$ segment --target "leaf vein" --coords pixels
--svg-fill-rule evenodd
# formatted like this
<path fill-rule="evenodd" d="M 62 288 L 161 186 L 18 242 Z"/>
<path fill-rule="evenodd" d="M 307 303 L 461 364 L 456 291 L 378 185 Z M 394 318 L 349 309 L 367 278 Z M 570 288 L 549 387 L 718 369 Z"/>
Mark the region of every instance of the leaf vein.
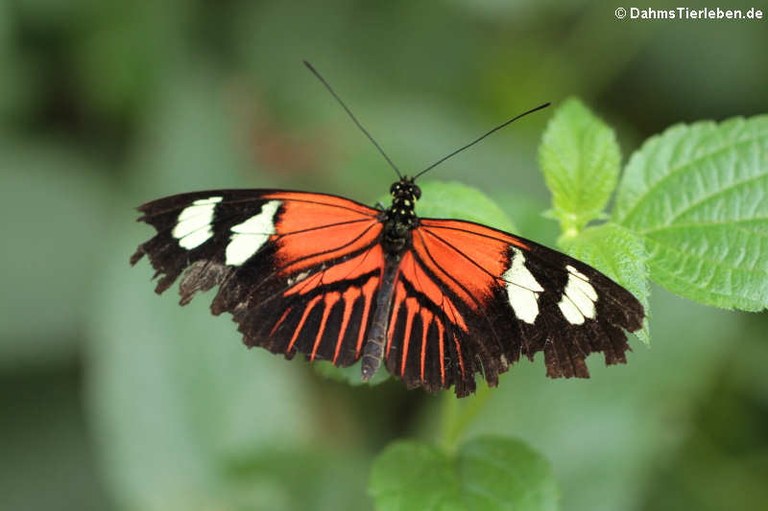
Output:
<path fill-rule="evenodd" d="M 740 146 L 755 142 L 765 137 L 766 133 L 760 132 L 753 136 L 742 140 L 734 141 L 729 140 L 727 144 L 716 148 L 703 154 L 698 155 L 692 159 L 676 167 L 670 167 L 669 172 L 660 179 L 651 185 L 651 186 L 624 215 L 622 223 L 626 224 L 631 217 L 637 212 L 639 206 L 642 204 L 662 186 L 668 180 L 689 168 L 717 155 Z M 676 145 L 679 147 L 680 143 L 691 139 L 685 138 L 677 141 Z M 661 143 L 662 139 L 656 142 Z"/>
<path fill-rule="evenodd" d="M 693 202 L 674 214 L 667 222 L 671 223 L 688 212 L 705 203 L 721 195 L 741 186 L 764 178 L 768 178 L 768 172 L 766 172 L 731 184 L 712 193 L 704 196 Z"/>

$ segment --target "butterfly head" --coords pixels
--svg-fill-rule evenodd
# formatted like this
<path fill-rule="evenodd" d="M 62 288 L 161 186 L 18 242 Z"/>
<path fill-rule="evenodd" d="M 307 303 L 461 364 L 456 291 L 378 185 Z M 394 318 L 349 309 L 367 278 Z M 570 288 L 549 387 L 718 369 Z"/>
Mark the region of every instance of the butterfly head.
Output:
<path fill-rule="evenodd" d="M 391 185 L 390 192 L 394 201 L 401 202 L 411 201 L 411 205 L 421 198 L 421 190 L 414 182 L 414 178 L 404 177 Z"/>

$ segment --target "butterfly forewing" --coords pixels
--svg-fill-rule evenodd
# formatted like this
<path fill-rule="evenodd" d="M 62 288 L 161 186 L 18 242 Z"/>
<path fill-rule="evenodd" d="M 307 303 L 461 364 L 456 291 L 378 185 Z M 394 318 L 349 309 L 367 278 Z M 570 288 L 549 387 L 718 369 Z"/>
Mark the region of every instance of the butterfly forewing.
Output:
<path fill-rule="evenodd" d="M 380 282 L 383 257 L 378 240 L 381 229 L 376 210 L 348 200 L 330 195 L 268 190 L 221 190 L 179 195 L 147 203 L 139 209 L 144 214 L 140 219 L 156 228 L 158 234 L 138 248 L 130 262 L 135 263 L 146 253 L 160 278 L 156 291 L 162 292 L 181 276 L 180 290 L 182 304 L 187 303 L 197 291 L 219 286 L 211 308 L 214 313 L 231 312 L 248 346 L 261 346 L 290 358 L 298 351 L 313 359 L 328 359 L 341 366 L 351 365 L 359 358 Z"/>

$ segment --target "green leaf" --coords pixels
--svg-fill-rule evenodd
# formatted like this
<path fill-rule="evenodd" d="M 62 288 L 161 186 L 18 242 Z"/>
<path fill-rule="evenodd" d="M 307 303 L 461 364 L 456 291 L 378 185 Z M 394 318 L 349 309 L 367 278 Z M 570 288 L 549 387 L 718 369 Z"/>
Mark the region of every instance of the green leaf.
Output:
<path fill-rule="evenodd" d="M 571 255 L 595 267 L 634 294 L 642 304 L 647 314 L 649 309 L 648 302 L 649 291 L 648 280 L 647 256 L 642 238 L 622 226 L 612 223 L 606 223 L 599 226 L 587 228 L 574 238 L 563 239 L 563 248 Z M 649 343 L 648 323 L 646 318 L 643 328 L 635 334 L 645 343 Z"/>
<path fill-rule="evenodd" d="M 720 123 L 706 122 L 676 126 L 648 140 L 630 159 L 618 194 L 614 216 L 616 221 L 642 235 L 649 254 L 649 267 L 652 279 L 668 289 L 689 299 L 710 305 L 754 311 L 762 310 L 768 303 L 768 142 L 768 115 L 749 119 L 737 118 Z"/>
<path fill-rule="evenodd" d="M 454 454 L 449 454 L 435 447 L 412 441 L 398 442 L 389 446 L 375 462 L 369 484 L 369 490 L 379 511 L 470 510 L 501 510 L 536 511 L 557 509 L 558 491 L 548 463 L 538 454 L 521 442 L 503 437 L 480 437 L 465 444 Z"/>
<path fill-rule="evenodd" d="M 559 108 L 547 126 L 539 152 L 540 164 L 547 185 L 553 196 L 553 214 L 560 222 L 562 231 L 568 236 L 574 235 L 590 221 L 600 217 L 616 185 L 620 166 L 621 154 L 613 130 L 593 114 L 577 99 L 569 99 Z"/>

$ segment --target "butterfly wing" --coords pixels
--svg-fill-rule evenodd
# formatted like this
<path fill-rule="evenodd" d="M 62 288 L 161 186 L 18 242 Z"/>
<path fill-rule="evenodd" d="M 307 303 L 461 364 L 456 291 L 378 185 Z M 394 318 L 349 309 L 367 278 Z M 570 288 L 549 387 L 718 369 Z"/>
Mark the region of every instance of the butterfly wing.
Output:
<path fill-rule="evenodd" d="M 354 363 L 360 356 L 380 281 L 384 258 L 379 242 L 382 225 L 378 219 L 379 211 L 347 199 L 325 194 L 270 190 L 217 190 L 175 195 L 144 204 L 138 209 L 144 214 L 139 220 L 152 225 L 158 233 L 140 246 L 130 260 L 133 265 L 146 254 L 160 279 L 155 290 L 161 294 L 180 277 L 181 304 L 187 304 L 196 292 L 219 286 L 211 307 L 214 314 L 231 312 L 248 346 L 261 346 L 291 358 L 299 351 L 312 359 L 325 359 L 343 367 Z"/>
<path fill-rule="evenodd" d="M 528 240 L 475 223 L 452 220 L 420 219 L 420 225 L 413 231 L 412 248 L 403 257 L 395 290 L 388 343 L 384 352 L 389 371 L 402 378 L 409 387 L 422 386 L 430 391 L 455 385 L 455 392 L 461 397 L 475 390 L 474 373 L 482 372 L 490 385 L 496 385 L 499 374 L 524 355 L 531 360 L 537 352 L 543 351 L 548 377 L 589 377 L 585 359 L 591 352 L 603 352 L 607 364 L 623 363 L 628 346 L 625 331 L 636 331 L 642 326 L 643 307 L 632 294 L 595 269 L 577 260 Z"/>
<path fill-rule="evenodd" d="M 219 190 L 176 195 L 141 205 L 142 220 L 158 230 L 155 236 L 140 246 L 130 260 L 133 265 L 146 254 L 160 279 L 155 290 L 161 294 L 180 277 L 181 304 L 187 304 L 197 292 L 219 287 L 212 304 L 213 313 L 231 312 L 248 346 L 261 346 L 290 358 L 298 352 L 345 367 L 358 360 L 368 336 L 386 261 L 380 242 L 383 226 L 379 211 L 347 199 L 323 194 L 270 190 Z M 481 372 L 492 386 L 498 382 L 498 375 L 524 355 L 531 359 L 543 351 L 549 377 L 588 377 L 585 359 L 591 352 L 602 352 L 608 364 L 623 363 L 628 346 L 624 332 L 640 329 L 644 313 L 641 304 L 626 290 L 586 264 L 528 240 L 481 225 L 463 221 L 423 219 L 412 233 L 411 247 L 402 254 L 395 283 L 384 357 L 388 370 L 411 387 L 420 386 L 432 391 L 453 386 L 459 397 L 475 390 L 475 374 Z"/>

